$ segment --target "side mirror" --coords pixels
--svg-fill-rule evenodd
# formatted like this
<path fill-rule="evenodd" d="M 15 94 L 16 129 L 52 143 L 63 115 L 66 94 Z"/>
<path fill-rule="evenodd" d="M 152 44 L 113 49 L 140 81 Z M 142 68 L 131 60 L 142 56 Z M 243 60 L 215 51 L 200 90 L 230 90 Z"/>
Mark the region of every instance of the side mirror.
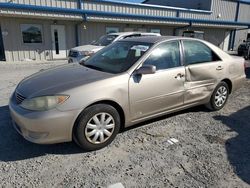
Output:
<path fill-rule="evenodd" d="M 139 75 L 148 74 L 154 74 L 156 71 L 156 67 L 152 65 L 143 65 L 143 66 L 136 70 L 136 74 L 141 74 Z"/>
<path fill-rule="evenodd" d="M 246 40 L 243 40 L 243 42 L 246 42 Z"/>

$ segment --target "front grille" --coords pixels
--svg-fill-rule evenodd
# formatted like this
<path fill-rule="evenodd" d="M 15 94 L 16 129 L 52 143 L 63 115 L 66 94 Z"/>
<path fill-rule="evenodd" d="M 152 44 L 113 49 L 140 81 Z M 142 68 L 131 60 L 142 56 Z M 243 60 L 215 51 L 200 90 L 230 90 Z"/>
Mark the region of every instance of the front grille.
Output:
<path fill-rule="evenodd" d="M 20 94 L 16 92 L 15 91 L 15 96 L 17 104 L 18 104 L 22 103 L 25 98 L 25 97 Z"/>
<path fill-rule="evenodd" d="M 69 57 L 78 57 L 78 53 L 79 52 L 75 51 L 70 50 L 69 55 Z"/>

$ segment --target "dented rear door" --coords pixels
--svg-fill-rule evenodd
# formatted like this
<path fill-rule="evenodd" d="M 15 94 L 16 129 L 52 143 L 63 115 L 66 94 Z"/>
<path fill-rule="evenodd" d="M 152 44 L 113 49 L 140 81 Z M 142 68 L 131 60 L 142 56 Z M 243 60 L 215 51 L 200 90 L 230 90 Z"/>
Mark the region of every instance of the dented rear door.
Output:
<path fill-rule="evenodd" d="M 197 102 L 204 100 L 210 97 L 214 89 L 223 76 L 225 69 L 223 61 L 207 46 L 203 43 L 199 41 L 183 40 L 184 54 L 183 52 L 185 67 L 185 72 L 186 74 L 184 88 L 185 86 L 184 103 L 187 104 Z"/>

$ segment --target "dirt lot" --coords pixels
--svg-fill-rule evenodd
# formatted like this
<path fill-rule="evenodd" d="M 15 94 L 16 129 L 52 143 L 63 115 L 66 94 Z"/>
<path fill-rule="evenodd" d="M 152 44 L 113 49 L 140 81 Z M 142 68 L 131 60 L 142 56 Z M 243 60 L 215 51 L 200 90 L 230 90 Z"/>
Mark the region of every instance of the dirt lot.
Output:
<path fill-rule="evenodd" d="M 18 64 L 0 64 L 0 187 L 103 187 L 120 182 L 126 187 L 250 187 L 250 89 L 250 70 L 248 70 L 248 78 L 243 87 L 232 95 L 224 109 L 218 112 L 209 112 L 203 107 L 197 107 L 150 121 L 120 133 L 112 144 L 108 147 L 96 152 L 85 153 L 72 143 L 53 145 L 38 145 L 27 142 L 20 136 L 16 132 L 12 127 L 7 104 L 10 94 L 21 79 L 37 71 L 63 63 L 29 63 Z M 172 138 L 176 138 L 179 142 L 171 145 L 168 140 Z"/>

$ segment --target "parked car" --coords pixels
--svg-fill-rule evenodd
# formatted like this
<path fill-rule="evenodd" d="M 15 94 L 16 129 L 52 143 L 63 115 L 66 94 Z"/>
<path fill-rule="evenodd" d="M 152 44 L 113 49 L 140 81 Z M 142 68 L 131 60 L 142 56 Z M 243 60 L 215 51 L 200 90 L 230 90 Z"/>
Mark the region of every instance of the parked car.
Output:
<path fill-rule="evenodd" d="M 143 121 L 194 106 L 205 104 L 210 110 L 219 110 L 223 108 L 227 101 L 230 94 L 240 87 L 245 79 L 244 64 L 244 59 L 240 57 L 232 57 L 212 44 L 199 39 L 176 37 L 138 37 L 118 41 L 104 48 L 81 64 L 73 63 L 37 73 L 21 81 L 18 85 L 10 99 L 9 107 L 14 127 L 25 139 L 35 143 L 50 144 L 75 140 L 84 150 L 96 150 L 104 147 L 111 143 L 121 128 L 128 127 Z"/>
<path fill-rule="evenodd" d="M 158 33 L 153 33 L 135 32 L 122 32 L 118 33 L 113 33 L 105 35 L 99 38 L 98 40 L 94 41 L 89 45 L 80 46 L 73 48 L 69 51 L 68 59 L 68 63 L 77 63 L 81 61 L 81 60 L 85 60 L 92 55 L 106 46 L 116 41 L 124 39 L 133 37 L 150 36 L 162 36 Z"/>
<path fill-rule="evenodd" d="M 244 39 L 243 43 L 240 44 L 237 51 L 238 51 L 238 55 L 240 56 L 244 56 L 242 55 L 246 56 L 245 55 L 248 51 L 250 44 L 250 39 L 246 41 Z"/>

